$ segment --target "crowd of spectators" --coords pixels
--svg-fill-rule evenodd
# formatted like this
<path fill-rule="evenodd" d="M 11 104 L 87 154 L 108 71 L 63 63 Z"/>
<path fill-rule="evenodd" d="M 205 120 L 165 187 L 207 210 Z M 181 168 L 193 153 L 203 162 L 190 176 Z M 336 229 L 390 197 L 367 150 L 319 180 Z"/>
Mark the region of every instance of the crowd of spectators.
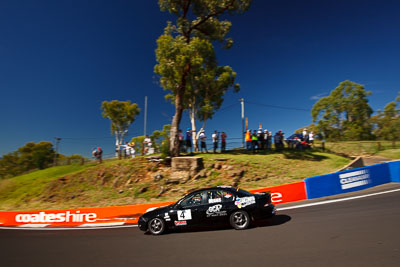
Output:
<path fill-rule="evenodd" d="M 286 142 L 288 147 L 300 150 L 310 149 L 314 142 L 314 134 L 306 129 L 301 133 L 293 135 L 286 140 L 284 134 L 281 129 L 274 134 L 266 129 L 259 128 L 258 130 L 247 130 L 245 133 L 245 139 L 246 149 L 254 153 L 258 151 L 265 151 L 272 150 L 272 143 L 274 143 L 275 150 L 279 151 L 285 148 L 284 142 Z M 194 133 L 189 127 L 184 134 L 180 128 L 178 133 L 180 152 L 189 153 L 193 153 L 193 135 Z M 222 153 L 226 152 L 227 134 L 223 131 L 219 133 L 216 129 L 211 136 L 213 153 L 216 153 L 220 145 L 220 152 Z M 132 158 L 136 157 L 135 142 L 125 142 L 125 144 L 121 146 L 122 156 L 125 158 Z M 200 145 L 199 151 L 202 153 L 208 153 L 207 144 L 207 137 L 204 129 L 200 129 L 198 137 Z M 146 155 L 153 154 L 154 150 L 151 138 L 147 135 L 144 140 L 142 154 Z M 102 150 L 99 148 L 93 150 L 93 157 L 95 157 L 98 162 L 102 162 Z M 195 149 L 199 148 L 196 145 Z"/>

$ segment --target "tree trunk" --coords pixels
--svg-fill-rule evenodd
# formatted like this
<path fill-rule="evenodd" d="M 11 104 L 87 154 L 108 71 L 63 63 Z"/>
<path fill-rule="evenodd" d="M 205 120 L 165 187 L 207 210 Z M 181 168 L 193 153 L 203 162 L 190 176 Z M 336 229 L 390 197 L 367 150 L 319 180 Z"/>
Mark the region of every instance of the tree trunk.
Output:
<path fill-rule="evenodd" d="M 183 94 L 177 94 L 175 100 L 175 114 L 172 121 L 170 133 L 170 151 L 171 157 L 175 157 L 179 156 L 180 149 L 179 142 L 178 132 L 180 123 L 181 122 L 183 110 L 182 97 Z"/>
<path fill-rule="evenodd" d="M 195 113 L 193 109 L 192 109 L 189 111 L 191 124 L 192 132 L 192 139 L 194 150 L 195 152 L 199 151 L 198 142 L 198 136 L 196 126 L 195 117 Z"/>
<path fill-rule="evenodd" d="M 116 142 L 115 145 L 115 157 L 118 158 L 119 156 L 119 145 L 118 147 L 119 143 L 119 136 L 117 131 L 115 131 Z"/>

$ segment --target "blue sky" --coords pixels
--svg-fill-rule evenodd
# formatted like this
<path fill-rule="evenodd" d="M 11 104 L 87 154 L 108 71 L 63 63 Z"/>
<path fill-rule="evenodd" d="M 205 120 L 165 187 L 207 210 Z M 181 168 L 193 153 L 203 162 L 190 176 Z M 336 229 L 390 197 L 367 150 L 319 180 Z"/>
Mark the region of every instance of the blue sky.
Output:
<path fill-rule="evenodd" d="M 167 20 L 174 20 L 170 14 L 160 12 L 157 1 L 109 0 L 56 0 L 1 0 L 0 7 L 0 155 L 8 153 L 30 141 L 54 141 L 56 137 L 61 137 L 60 152 L 67 155 L 76 153 L 89 156 L 92 146 L 102 146 L 107 154 L 111 154 L 115 140 L 110 134 L 110 122 L 101 116 L 100 104 L 105 100 L 130 100 L 142 107 L 142 112 L 130 128 L 128 137 L 142 135 L 144 130 L 144 98 L 148 95 L 148 112 L 147 133 L 170 123 L 175 108 L 164 100 L 165 92 L 159 87 L 154 73 L 156 40 L 163 31 Z M 222 50 L 215 43 L 219 65 L 230 65 L 237 73 L 237 81 L 241 86 L 241 91 L 237 93 L 228 92 L 221 110 L 207 123 L 206 132 L 210 134 L 215 129 L 227 132 L 229 137 L 236 138 L 241 136 L 240 97 L 245 98 L 245 114 L 249 119 L 249 128 L 255 128 L 260 123 L 273 132 L 281 129 L 288 135 L 295 130 L 311 123 L 310 110 L 319 97 L 328 95 L 341 81 L 350 80 L 364 85 L 373 94 L 369 98 L 373 110 L 382 109 L 388 102 L 393 101 L 400 89 L 400 18 L 400 2 L 385 0 L 379 1 L 357 0 L 254 0 L 249 11 L 239 16 L 229 17 L 233 24 L 230 34 L 235 43 L 231 50 Z M 180 127 L 184 129 L 190 126 L 186 112 Z"/>

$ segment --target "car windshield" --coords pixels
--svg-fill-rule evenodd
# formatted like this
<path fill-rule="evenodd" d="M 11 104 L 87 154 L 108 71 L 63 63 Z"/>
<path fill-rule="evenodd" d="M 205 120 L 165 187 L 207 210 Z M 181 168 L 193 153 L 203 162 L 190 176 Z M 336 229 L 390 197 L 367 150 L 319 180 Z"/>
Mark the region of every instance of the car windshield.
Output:
<path fill-rule="evenodd" d="M 202 194 L 202 192 L 198 192 L 194 194 L 192 194 L 186 197 L 182 200 L 178 202 L 182 207 L 191 206 L 195 206 L 200 205 L 204 203 L 204 198 Z"/>

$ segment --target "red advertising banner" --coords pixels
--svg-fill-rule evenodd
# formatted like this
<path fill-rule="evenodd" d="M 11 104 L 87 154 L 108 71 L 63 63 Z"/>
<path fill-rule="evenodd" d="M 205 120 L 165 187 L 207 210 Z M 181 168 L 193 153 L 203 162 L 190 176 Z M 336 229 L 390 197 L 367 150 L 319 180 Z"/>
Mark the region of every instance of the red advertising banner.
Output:
<path fill-rule="evenodd" d="M 93 208 L 71 209 L 56 210 L 34 211 L 0 211 L 0 226 L 40 227 L 66 227 L 77 226 L 81 227 L 90 226 L 106 226 L 130 224 L 137 224 L 139 217 L 149 209 L 165 206 L 174 203 L 172 202 L 164 202 L 162 203 L 158 203 L 122 206 L 103 207 Z"/>
<path fill-rule="evenodd" d="M 300 181 L 302 182 L 299 182 L 288 184 L 265 188 L 260 189 L 250 190 L 250 192 L 254 193 L 259 192 L 263 192 L 270 191 L 271 193 L 271 198 L 273 203 L 276 204 L 281 204 L 289 202 L 298 201 L 307 199 L 305 185 L 305 181 Z"/>

